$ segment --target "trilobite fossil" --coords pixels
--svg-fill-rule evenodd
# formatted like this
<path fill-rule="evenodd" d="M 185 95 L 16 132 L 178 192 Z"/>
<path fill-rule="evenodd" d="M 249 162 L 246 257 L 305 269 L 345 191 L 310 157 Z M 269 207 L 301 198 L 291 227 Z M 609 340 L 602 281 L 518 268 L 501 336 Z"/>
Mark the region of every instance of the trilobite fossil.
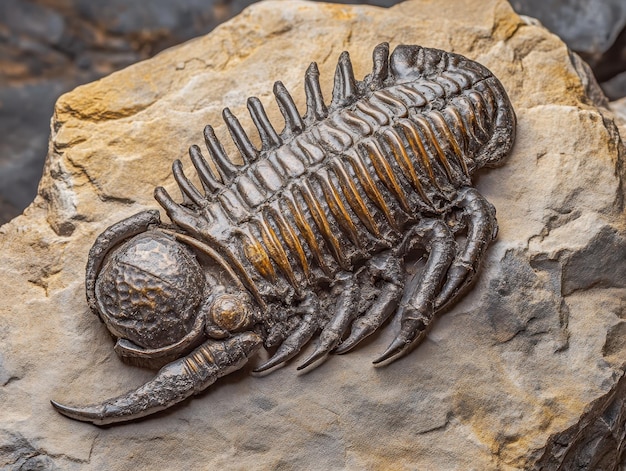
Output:
<path fill-rule="evenodd" d="M 481 167 L 498 165 L 509 152 L 515 137 L 516 116 L 502 84 L 483 66 L 460 55 L 417 46 L 399 45 L 390 56 L 386 42 L 373 49 L 373 70 L 361 81 L 355 80 L 347 51 L 339 57 L 330 106 L 323 100 L 316 63 L 305 72 L 306 113 L 302 116 L 281 81 L 274 84 L 274 94 L 286 125 L 280 133 L 275 130 L 257 97 L 248 99 L 248 108 L 262 144 L 256 148 L 235 116 L 226 108 L 222 115 L 244 164 L 234 165 L 209 125 L 203 133 L 213 169 L 196 145 L 188 151 L 202 188 L 196 187 L 185 174 L 179 159 L 173 163 L 173 174 L 183 195 L 179 204 L 161 187 L 154 194 L 172 222 L 162 223 L 156 210 L 143 211 L 106 229 L 97 239 L 89 254 L 86 282 L 88 303 L 116 339 L 115 351 L 125 360 L 160 369 L 154 379 L 135 390 L 99 404 L 74 408 L 53 402 L 58 411 L 71 418 L 103 424 L 132 420 L 166 408 L 208 387 L 220 377 L 240 368 L 263 344 L 273 355 L 255 371 L 267 370 L 291 359 L 315 336 L 318 345 L 298 369 L 313 365 L 330 353 L 346 353 L 395 315 L 400 319 L 400 329 L 391 345 L 374 363 L 393 361 L 423 336 L 435 315 L 457 301 L 474 278 L 487 247 L 498 233 L 494 207 L 472 186 L 472 176 Z M 420 255 L 423 262 L 418 270 L 407 270 L 407 258 L 414 254 L 412 265 Z"/>

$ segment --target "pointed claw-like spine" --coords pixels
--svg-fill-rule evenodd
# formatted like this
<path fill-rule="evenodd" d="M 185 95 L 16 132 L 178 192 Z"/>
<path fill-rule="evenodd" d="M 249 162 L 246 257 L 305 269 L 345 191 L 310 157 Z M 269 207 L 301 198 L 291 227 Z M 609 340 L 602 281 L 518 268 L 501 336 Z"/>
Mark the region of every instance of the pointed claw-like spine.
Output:
<path fill-rule="evenodd" d="M 359 318 L 352 324 L 350 335 L 332 352 L 336 354 L 343 354 L 348 352 L 358 345 L 360 342 L 375 332 L 395 311 L 397 307 L 399 299 L 402 293 L 400 287 L 391 283 L 385 285 L 383 292 L 370 309 L 364 316 Z"/>
<path fill-rule="evenodd" d="M 200 148 L 196 145 L 192 145 L 189 149 L 189 155 L 204 188 L 206 195 L 211 195 L 217 192 L 223 188 L 223 185 L 214 177 L 212 172 L 210 169 L 206 160 L 202 154 Z"/>
<path fill-rule="evenodd" d="M 253 145 L 244 130 L 239 121 L 228 108 L 224 108 L 223 113 L 223 118 L 234 142 L 246 164 L 254 161 L 258 158 L 259 152 Z"/>
<path fill-rule="evenodd" d="M 262 144 L 262 149 L 266 150 L 278 147 L 283 143 L 281 139 L 273 127 L 260 100 L 256 97 L 250 97 L 247 102 L 247 106 L 252 119 L 259 133 Z"/>
<path fill-rule="evenodd" d="M 196 206 L 202 207 L 207 202 L 196 188 L 185 175 L 183 170 L 182 163 L 178 158 L 172 163 L 172 171 L 175 179 L 181 191 L 185 205 L 191 200 Z"/>
<path fill-rule="evenodd" d="M 426 335 L 429 326 L 421 319 L 409 319 L 403 318 L 400 331 L 384 352 L 378 358 L 373 361 L 373 364 L 378 364 L 390 360 L 394 361 L 410 351 L 411 346 L 421 341 Z"/>
<path fill-rule="evenodd" d="M 378 364 L 384 362 L 393 358 L 397 358 L 407 351 L 413 340 L 410 337 L 410 333 L 402 331 L 392 342 L 384 352 L 378 358 L 373 361 L 373 364 Z"/>
<path fill-rule="evenodd" d="M 304 128 L 304 123 L 294 102 L 290 94 L 282 82 L 278 81 L 274 85 L 273 90 L 279 109 L 285 121 L 285 130 L 280 134 L 284 137 L 302 132 Z"/>
<path fill-rule="evenodd" d="M 163 187 L 156 187 L 154 191 L 154 197 L 161 206 L 166 212 L 168 216 L 174 223 L 187 230 L 193 231 L 197 231 L 197 213 L 181 205 L 177 204 Z"/>
<path fill-rule="evenodd" d="M 224 341 L 208 341 L 185 357 L 163 367 L 154 378 L 135 390 L 99 404 L 82 407 L 70 407 L 51 401 L 52 405 L 62 414 L 73 419 L 103 425 L 138 419 L 165 409 L 205 389 L 221 377 L 241 368 L 247 360 L 262 344 L 262 339 L 255 333 L 247 332 L 232 337 Z"/>
<path fill-rule="evenodd" d="M 255 368 L 254 372 L 263 372 L 289 360 L 299 353 L 302 347 L 311 339 L 317 328 L 312 315 L 305 315 L 300 324 L 282 343 L 274 355 L 267 361 L 261 365 Z"/>
<path fill-rule="evenodd" d="M 335 74 L 331 105 L 333 109 L 343 107 L 355 101 L 358 96 L 357 91 L 356 81 L 354 76 L 352 64 L 348 52 L 344 51 L 340 56 L 337 65 Z"/>
<path fill-rule="evenodd" d="M 324 102 L 319 81 L 319 71 L 316 63 L 312 61 L 305 74 L 305 90 L 307 110 L 306 112 L 305 119 L 305 123 L 312 123 L 323 119 L 328 115 L 328 111 Z"/>
<path fill-rule="evenodd" d="M 453 300 L 473 279 L 485 251 L 490 242 L 496 237 L 498 228 L 493 206 L 474 188 L 464 188 L 459 193 L 458 204 L 467 216 L 467 239 L 461 247 L 447 273 L 446 279 L 435 301 L 435 309 L 440 309 Z"/>
<path fill-rule="evenodd" d="M 376 364 L 397 357 L 409 351 L 410 346 L 424 338 L 435 314 L 434 301 L 438 290 L 454 257 L 456 250 L 456 242 L 448 226 L 443 222 L 437 219 L 424 219 L 417 225 L 412 227 L 406 235 L 404 240 L 398 247 L 401 253 L 407 254 L 413 247 L 419 246 L 428 251 L 428 257 L 423 271 L 419 276 L 414 275 L 406 285 L 404 291 L 397 314 L 401 321 L 400 331 L 384 353 L 373 362 Z"/>
<path fill-rule="evenodd" d="M 396 309 L 402 296 L 405 282 L 405 271 L 403 258 L 388 250 L 379 254 L 370 259 L 365 268 L 376 284 L 381 283 L 375 301 L 371 304 L 366 313 L 357 318 L 352 324 L 350 335 L 333 352 L 337 354 L 345 353 L 354 348 L 357 344 L 377 330 Z"/>
<path fill-rule="evenodd" d="M 297 367 L 297 370 L 302 370 L 313 364 L 335 348 L 349 327 L 351 322 L 358 313 L 357 308 L 357 302 L 359 291 L 354 275 L 346 273 L 341 276 L 337 287 L 339 292 L 339 296 L 336 305 L 336 312 L 330 320 L 324 327 L 320 335 L 318 344 L 314 352 Z"/>
<path fill-rule="evenodd" d="M 382 89 L 384 80 L 388 77 L 389 69 L 389 44 L 385 42 L 376 46 L 373 52 L 373 69 L 370 78 L 370 88 L 374 90 Z"/>
<path fill-rule="evenodd" d="M 204 138 L 206 146 L 222 178 L 223 184 L 229 184 L 237 173 L 237 168 L 229 159 L 222 145 L 216 136 L 213 127 L 208 124 L 204 129 Z"/>

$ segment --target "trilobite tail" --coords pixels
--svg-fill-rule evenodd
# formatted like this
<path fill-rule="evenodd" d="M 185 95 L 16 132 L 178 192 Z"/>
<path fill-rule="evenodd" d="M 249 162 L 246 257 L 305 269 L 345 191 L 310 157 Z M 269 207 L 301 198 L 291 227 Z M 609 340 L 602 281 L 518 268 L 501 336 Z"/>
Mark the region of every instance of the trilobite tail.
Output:
<path fill-rule="evenodd" d="M 239 369 L 246 363 L 248 358 L 261 346 L 262 340 L 256 333 L 245 332 L 223 341 L 209 340 L 188 355 L 163 367 L 154 378 L 135 390 L 102 403 L 83 407 L 70 407 L 51 401 L 52 405 L 63 415 L 76 420 L 102 425 L 127 421 L 143 417 L 165 409 L 207 388 L 219 378 Z"/>
<path fill-rule="evenodd" d="M 496 167 L 502 164 L 506 156 L 508 156 L 515 142 L 517 123 L 517 118 L 514 109 L 506 92 L 500 83 L 493 77 L 490 89 L 499 104 L 494 121 L 494 131 L 489 141 L 483 147 L 480 153 L 475 159 L 484 166 L 489 167 Z"/>

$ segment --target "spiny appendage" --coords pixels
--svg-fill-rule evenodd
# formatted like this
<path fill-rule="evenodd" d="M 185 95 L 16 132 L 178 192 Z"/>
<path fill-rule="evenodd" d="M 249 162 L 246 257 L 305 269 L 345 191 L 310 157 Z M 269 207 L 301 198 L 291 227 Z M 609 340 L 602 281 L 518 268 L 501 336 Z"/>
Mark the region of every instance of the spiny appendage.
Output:
<path fill-rule="evenodd" d="M 295 202 L 282 210 L 292 215 L 286 219 L 296 222 L 297 227 L 321 267 L 327 267 L 317 240 L 324 241 L 326 248 L 340 268 L 348 270 L 349 264 L 345 243 L 338 239 L 337 234 L 343 235 L 346 242 L 358 249 L 364 244 L 364 227 L 369 236 L 380 239 L 385 228 L 381 225 L 383 220 L 391 230 L 401 233 L 403 220 L 420 212 L 437 212 L 433 199 L 446 200 L 459 188 L 470 184 L 469 164 L 473 170 L 477 165 L 466 157 L 472 156 L 488 141 L 492 127 L 494 108 L 488 106 L 477 92 L 467 96 L 458 96 L 458 101 L 466 107 L 463 118 L 454 101 L 442 110 L 436 110 L 400 120 L 395 127 L 388 126 L 378 136 L 362 140 L 356 150 L 347 151 L 340 157 L 335 157 L 324 167 L 319 168 L 314 176 L 302 178 L 293 188 Z M 288 267 L 284 256 L 266 243 L 270 257 L 281 267 Z M 284 272 L 291 280 L 295 279 L 290 270 Z"/>
<path fill-rule="evenodd" d="M 471 156 L 487 140 L 489 125 L 488 116 L 463 118 L 453 105 L 442 110 L 401 120 L 396 127 L 388 127 L 375 138 L 364 139 L 355 150 L 346 151 L 341 157 L 336 157 L 310 177 L 305 176 L 292 188 L 293 202 L 282 209 L 296 225 L 319 265 L 328 272 L 327 263 L 321 253 L 318 241 L 324 241 L 326 248 L 340 268 L 347 269 L 349 265 L 348 257 L 345 253 L 346 244 L 337 238 L 338 233 L 357 249 L 364 245 L 364 227 L 369 236 L 380 239 L 385 228 L 381 225 L 383 220 L 393 231 L 401 232 L 401 220 L 421 212 L 436 212 L 436 205 L 433 199 L 444 200 L 458 188 L 470 184 L 467 155 Z M 272 246 L 265 244 L 271 258 L 282 267 L 284 258 Z M 471 105 L 470 98 L 460 98 L 461 102 Z M 288 278 L 295 279 L 290 271 L 285 271 Z"/>
<path fill-rule="evenodd" d="M 388 250 L 373 256 L 358 273 L 341 272 L 337 275 L 326 301 L 331 311 L 327 317 L 320 314 L 321 304 L 317 294 L 309 293 L 303 302 L 296 306 L 293 314 L 300 320 L 295 323 L 277 325 L 268 337 L 267 346 L 279 345 L 277 351 L 267 362 L 257 367 L 255 371 L 264 371 L 283 363 L 294 357 L 313 337 L 316 332 L 321 329 L 315 350 L 298 366 L 299 371 L 319 363 L 329 352 L 346 353 L 378 329 L 397 308 L 404 284 L 404 267 L 402 258 Z M 366 292 L 375 299 L 370 303 L 361 303 L 361 297 Z M 347 340 L 340 341 L 350 332 Z M 281 339 L 275 340 L 276 335 Z"/>
<path fill-rule="evenodd" d="M 311 267 L 319 268 L 330 281 L 340 271 L 351 271 L 354 260 L 368 258 L 373 249 L 373 244 L 390 244 L 387 240 L 392 233 L 397 239 L 402 231 L 403 223 L 419 204 L 409 199 L 407 185 L 398 181 L 397 172 L 383 155 L 375 140 L 360 147 L 360 151 L 347 154 L 343 158 L 336 157 L 325 167 L 319 168 L 316 173 L 306 176 L 295 183 L 276 200 L 270 210 L 266 208 L 261 215 L 252 218 L 242 239 L 243 254 L 256 270 L 270 282 L 275 283 L 278 271 L 282 272 L 297 291 L 305 280 L 310 280 Z"/>
<path fill-rule="evenodd" d="M 442 190 L 449 191 L 471 183 L 471 173 L 480 165 L 474 159 L 481 147 L 490 139 L 491 118 L 484 113 L 480 117 L 475 111 L 469 98 L 462 96 L 452 100 L 449 105 L 442 109 L 399 119 L 394 127 L 384 130 L 378 140 L 384 155 L 393 157 L 391 160 L 397 167 L 401 176 L 406 179 L 427 205 L 433 207 L 433 196 L 443 198 Z M 459 111 L 459 103 L 463 104 L 464 111 Z"/>
<path fill-rule="evenodd" d="M 440 112 L 447 126 L 460 145 L 464 158 L 461 165 L 471 173 L 484 165 L 494 166 L 509 153 L 515 134 L 515 116 L 510 102 L 501 84 L 484 66 L 458 55 L 433 49 L 417 48 L 410 46 L 399 46 L 391 56 L 390 65 L 391 73 L 394 77 L 394 84 L 378 91 L 378 95 L 391 95 L 408 109 L 409 121 L 420 114 L 430 122 L 437 137 L 452 142 L 450 136 L 444 135 L 436 129 L 439 119 L 435 113 Z M 394 117 L 402 119 L 406 116 L 406 110 L 396 105 L 397 113 Z M 437 162 L 437 153 L 432 155 Z M 375 96 L 369 99 L 375 103 Z M 445 128 L 440 130 L 447 134 Z"/>
<path fill-rule="evenodd" d="M 273 285 L 277 285 L 279 273 L 292 286 L 297 297 L 301 295 L 305 287 L 310 284 L 312 277 L 319 275 L 331 280 L 339 268 L 349 270 L 351 260 L 346 250 L 345 241 L 340 236 L 336 221 L 340 221 L 346 229 L 352 224 L 351 219 L 344 217 L 346 210 L 337 195 L 327 194 L 328 201 L 322 201 L 322 191 L 318 183 L 303 180 L 288 191 L 244 225 L 239 231 L 243 256 L 259 274 Z M 339 212 L 335 219 L 332 215 L 328 202 L 342 206 L 344 214 L 338 206 L 333 209 Z M 358 237 L 356 228 L 352 227 L 354 237 Z"/>
<path fill-rule="evenodd" d="M 296 322 L 279 323 L 274 325 L 265 342 L 266 346 L 271 347 L 278 345 L 278 348 L 272 357 L 253 371 L 260 372 L 268 370 L 291 359 L 298 354 L 303 347 L 310 341 L 318 329 L 318 323 L 320 308 L 320 301 L 316 293 L 310 292 L 293 310 L 293 314 L 289 319 L 289 321 L 296 319 Z"/>
<path fill-rule="evenodd" d="M 287 215 L 282 218 L 264 216 L 252 219 L 256 234 L 249 234 L 244 243 L 246 257 L 264 277 L 274 283 L 276 279 L 272 261 L 297 289 L 295 269 L 309 270 L 301 247 L 293 243 L 301 237 L 306 243 L 318 266 L 328 275 L 338 269 L 328 265 L 321 242 L 339 269 L 350 270 L 350 256 L 346 253 L 349 243 L 357 250 L 363 246 L 365 237 L 382 238 L 382 220 L 391 229 L 400 234 L 402 221 L 419 212 L 436 212 L 433 197 L 443 201 L 457 188 L 471 184 L 465 156 L 476 152 L 471 146 L 479 146 L 486 141 L 490 124 L 486 116 L 484 126 L 478 119 L 466 118 L 468 125 L 453 106 L 400 121 L 397 128 L 389 127 L 377 137 L 363 140 L 356 151 L 348 151 L 317 170 L 314 175 L 304 177 L 285 193 L 288 204 L 274 212 Z M 294 257 L 289 257 L 283 247 L 288 247 Z M 463 103 L 471 103 L 469 99 L 462 98 Z"/>
<path fill-rule="evenodd" d="M 273 90 L 285 121 L 285 129 L 279 134 L 274 131 L 258 99 L 249 99 L 249 109 L 262 141 L 261 150 L 255 149 L 236 118 L 226 109 L 223 117 L 245 164 L 240 167 L 232 165 L 210 126 L 205 129 L 205 142 L 220 175 L 213 175 L 197 147 L 190 148 L 190 154 L 205 189 L 205 199 L 187 180 L 178 161 L 174 163 L 174 175 L 183 193 L 185 207 L 178 205 L 160 188 L 156 196 L 175 223 L 193 233 L 205 238 L 209 220 L 218 210 L 237 225 L 249 227 L 243 233 L 244 255 L 267 281 L 275 282 L 278 269 L 297 291 L 303 284 L 295 273 L 301 270 L 307 280 L 312 260 L 330 279 L 337 270 L 350 270 L 350 256 L 342 237 L 358 251 L 362 248 L 364 239 L 384 239 L 390 230 L 400 235 L 403 221 L 422 212 L 439 213 L 443 202 L 450 201 L 459 187 L 470 185 L 470 174 L 483 163 L 474 159 L 484 146 L 490 147 L 499 125 L 505 134 L 510 128 L 512 111 L 503 114 L 499 108 L 511 108 L 507 98 L 496 79 L 482 66 L 467 66 L 473 62 L 444 52 L 411 46 L 399 46 L 389 58 L 388 44 L 375 48 L 373 72 L 361 82 L 355 81 L 348 53 L 342 54 L 337 65 L 332 103 L 326 108 L 321 92 L 317 67 L 312 63 L 305 75 L 307 113 L 301 118 L 288 92 L 278 81 Z M 281 201 L 271 207 L 286 215 L 280 219 L 254 208 L 278 194 Z M 307 165 L 322 163 L 312 173 L 304 175 Z M 280 191 L 288 180 L 293 182 L 292 189 Z M 288 251 L 294 256 L 289 262 Z"/>
<path fill-rule="evenodd" d="M 456 301 L 474 279 L 487 247 L 497 236 L 497 225 L 494 208 L 476 189 L 469 187 L 461 188 L 454 204 L 462 213 L 462 218 L 467 225 L 467 236 L 458 245 L 449 227 L 443 221 L 425 219 L 411 229 L 407 234 L 404 243 L 397 249 L 403 251 L 408 249 L 404 244 L 418 244 L 428 251 L 428 259 L 421 275 L 412 279 L 406 287 L 397 315 L 400 319 L 401 329 L 387 349 L 374 363 L 380 363 L 395 359 L 409 351 L 411 345 L 424 336 L 436 313 Z"/>
<path fill-rule="evenodd" d="M 331 352 L 341 354 L 349 351 L 374 332 L 395 312 L 400 302 L 405 281 L 403 254 L 396 253 L 392 250 L 385 250 L 371 258 L 358 273 L 343 273 L 338 276 L 334 285 L 334 312 L 328 321 L 323 324 L 315 350 L 296 369 L 301 370 L 313 365 Z M 364 306 L 359 302 L 364 292 L 374 293 L 374 302 Z"/>
<path fill-rule="evenodd" d="M 258 98 L 249 98 L 248 107 L 262 142 L 261 149 L 256 149 L 235 116 L 227 108 L 222 115 L 244 162 L 242 166 L 233 166 L 210 126 L 205 129 L 205 144 L 218 171 L 214 175 L 197 146 L 190 147 L 190 157 L 204 188 L 204 196 L 185 178 L 180 161 L 174 161 L 173 172 L 183 195 L 183 207 L 178 207 L 161 187 L 156 190 L 156 197 L 172 217 L 185 221 L 192 218 L 193 208 L 209 220 L 216 217 L 210 208 L 221 212 L 236 222 L 247 219 L 256 207 L 270 198 L 291 179 L 301 176 L 309 166 L 350 149 L 358 139 L 380 132 L 381 128 L 400 127 L 399 120 L 406 117 L 408 108 L 415 109 L 441 98 L 447 99 L 468 90 L 473 84 L 490 76 L 485 68 L 457 70 L 472 61 L 458 60 L 452 55 L 452 66 L 446 52 L 411 46 L 398 46 L 390 58 L 388 44 L 381 44 L 373 51 L 373 71 L 361 82 L 355 80 L 349 56 L 345 51 L 338 60 L 331 104 L 327 107 L 322 96 L 317 67 L 313 62 L 305 74 L 305 87 L 307 110 L 302 119 L 286 88 L 278 81 L 274 87 L 275 97 L 285 121 L 285 129 L 279 134 L 274 130 Z M 430 142 L 438 124 L 443 123 L 444 138 L 449 140 L 457 128 L 455 121 L 478 133 L 484 129 L 484 111 L 479 94 L 461 96 L 451 108 L 460 110 L 459 116 L 435 116 L 433 124 L 427 122 L 422 127 L 425 141 Z M 441 61 L 446 63 L 435 78 L 423 75 Z M 467 175 L 467 163 L 460 157 L 461 170 Z M 457 131 L 456 139 L 463 139 L 464 131 Z M 440 159 L 449 174 L 450 169 L 446 161 Z M 432 153 L 437 157 L 442 154 L 435 149 Z M 213 201 L 222 208 L 209 205 Z M 413 123 L 419 133 L 420 125 Z M 312 132 L 302 134 L 306 128 Z"/>
<path fill-rule="evenodd" d="M 443 87 L 432 82 L 422 80 L 403 84 L 380 91 L 365 101 L 371 107 L 381 107 L 379 98 L 384 97 L 387 103 L 393 103 L 396 111 L 391 124 L 381 127 L 377 134 L 379 142 L 384 149 L 386 155 L 393 154 L 405 177 L 410 180 L 423 199 L 428 200 L 416 178 L 418 174 L 437 189 L 443 186 L 451 185 L 455 188 L 468 183 L 472 172 L 483 165 L 483 158 L 479 153 L 492 138 L 498 125 L 500 108 L 510 109 L 506 101 L 498 102 L 500 97 L 486 79 L 474 84 L 482 90 L 465 89 L 463 85 Z M 412 155 L 409 162 L 397 160 L 404 148 Z M 411 166 L 416 166 L 416 175 L 411 175 Z M 437 167 L 440 172 L 433 172 L 433 167 Z M 419 90 L 425 87 L 429 93 Z M 435 181 L 440 174 L 441 181 Z"/>
<path fill-rule="evenodd" d="M 279 330 L 283 339 L 273 357 L 256 369 L 263 372 L 292 358 L 310 341 L 317 331 L 321 329 L 316 348 L 301 364 L 299 370 L 316 364 L 329 352 L 345 353 L 357 346 L 362 340 L 373 333 L 397 310 L 401 328 L 396 337 L 375 363 L 388 362 L 408 352 L 411 345 L 423 338 L 436 313 L 457 299 L 474 278 L 489 243 L 496 237 L 497 227 L 494 208 L 473 187 L 460 188 L 453 205 L 461 211 L 461 217 L 468 228 L 465 240 L 457 241 L 451 228 L 440 219 L 426 217 L 410 228 L 400 243 L 391 250 L 382 251 L 369 259 L 360 271 L 354 272 L 338 272 L 329 295 L 331 315 L 319 316 L 320 305 L 316 294 L 310 293 L 302 306 L 309 307 L 295 313 L 302 316 L 299 321 Z M 417 249 L 423 250 L 427 255 L 424 270 L 406 281 L 403 258 L 407 253 Z M 357 301 L 366 292 L 374 289 L 373 303 L 364 309 Z"/>
<path fill-rule="evenodd" d="M 239 369 L 246 363 L 248 358 L 261 346 L 262 340 L 257 334 L 246 332 L 220 342 L 207 341 L 187 356 L 167 365 L 160 370 L 153 379 L 135 390 L 102 403 L 83 407 L 64 406 L 52 400 L 52 405 L 61 413 L 73 419 L 103 425 L 137 419 L 168 408 L 205 389 L 221 377 Z"/>

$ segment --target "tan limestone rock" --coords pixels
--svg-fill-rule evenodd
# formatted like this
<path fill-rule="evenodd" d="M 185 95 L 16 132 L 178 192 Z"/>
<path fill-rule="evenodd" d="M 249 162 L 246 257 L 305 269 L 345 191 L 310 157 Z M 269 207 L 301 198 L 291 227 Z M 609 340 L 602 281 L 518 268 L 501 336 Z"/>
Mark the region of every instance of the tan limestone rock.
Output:
<path fill-rule="evenodd" d="M 626 240 L 623 207 L 624 149 L 610 111 L 597 107 L 589 91 L 589 79 L 559 38 L 517 16 L 505 1 L 495 0 L 481 2 L 412 0 L 388 9 L 290 1 L 270 1 L 256 4 L 209 35 L 191 41 L 60 97 L 53 118 L 50 148 L 39 196 L 25 214 L 0 228 L 0 467 L 41 466 L 45 469 L 349 469 L 526 470 L 541 455 L 550 436 L 575 424 L 587 405 L 613 387 L 626 359 L 626 342 L 620 337 L 626 317 Z M 186 149 L 201 140 L 204 124 L 213 124 L 219 137 L 228 135 L 219 115 L 226 105 L 251 129 L 244 105 L 247 96 L 259 96 L 274 123 L 281 123 L 271 92 L 274 80 L 282 80 L 304 111 L 303 74 L 310 61 L 319 62 L 324 94 L 329 98 L 335 63 L 341 51 L 349 49 L 358 79 L 369 73 L 372 47 L 383 41 L 436 47 L 466 55 L 490 68 L 506 87 L 519 119 L 516 148 L 503 167 L 480 173 L 476 186 L 497 208 L 501 234 L 489 250 L 480 279 L 468 296 L 435 324 L 428 338 L 410 355 L 384 368 L 374 368 L 370 361 L 387 346 L 396 324 L 387 325 L 377 337 L 348 355 L 334 356 L 309 374 L 296 374 L 293 362 L 265 377 L 251 377 L 249 368 L 225 378 L 199 396 L 152 418 L 111 428 L 100 428 L 62 418 L 48 405 L 51 398 L 82 404 L 109 398 L 144 383 L 154 373 L 122 364 L 104 327 L 88 310 L 84 295 L 84 263 L 93 240 L 107 226 L 141 210 L 159 206 L 151 199 L 154 186 L 161 185 L 178 195 L 169 165 L 177 157 L 190 169 Z"/>

